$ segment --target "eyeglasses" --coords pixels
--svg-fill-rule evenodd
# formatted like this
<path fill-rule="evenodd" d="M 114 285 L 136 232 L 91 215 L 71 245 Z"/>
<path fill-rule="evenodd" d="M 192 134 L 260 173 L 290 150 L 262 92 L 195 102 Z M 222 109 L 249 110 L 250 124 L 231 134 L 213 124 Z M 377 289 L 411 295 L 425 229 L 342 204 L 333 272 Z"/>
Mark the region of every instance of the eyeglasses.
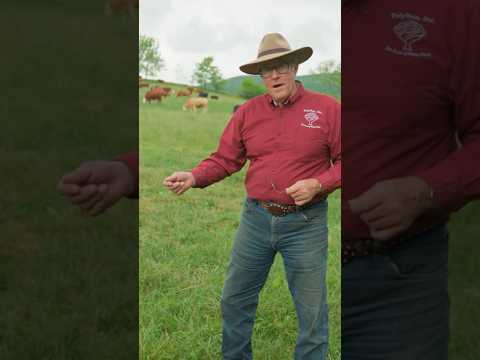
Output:
<path fill-rule="evenodd" d="M 260 69 L 260 74 L 262 78 L 268 78 L 272 76 L 274 70 L 279 74 L 285 74 L 289 72 L 293 65 L 289 64 L 281 64 L 273 67 L 265 67 Z"/>

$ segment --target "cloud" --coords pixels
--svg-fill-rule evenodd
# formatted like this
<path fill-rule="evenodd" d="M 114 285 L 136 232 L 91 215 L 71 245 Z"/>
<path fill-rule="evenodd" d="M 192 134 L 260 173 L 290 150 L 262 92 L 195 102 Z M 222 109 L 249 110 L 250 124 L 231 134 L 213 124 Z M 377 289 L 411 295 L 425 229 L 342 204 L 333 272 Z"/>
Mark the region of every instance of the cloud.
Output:
<path fill-rule="evenodd" d="M 185 22 L 184 26 L 177 28 L 179 30 L 170 32 L 167 36 L 167 40 L 170 47 L 175 51 L 202 54 L 206 56 L 210 53 L 221 52 L 226 52 L 235 47 L 238 43 L 250 41 L 250 35 L 234 24 L 228 24 L 223 21 L 219 23 L 213 23 L 197 16 L 194 16 Z M 219 31 L 219 29 L 225 29 L 228 28 L 228 31 Z"/>
<path fill-rule="evenodd" d="M 312 58 L 303 66 L 309 68 L 313 68 L 317 66 L 320 61 L 328 59 L 334 59 L 340 62 L 341 52 L 341 47 L 339 39 L 340 27 L 331 22 L 323 20 L 316 20 L 308 23 L 296 25 L 291 32 L 291 43 L 293 47 L 311 46 L 315 52 Z"/>
<path fill-rule="evenodd" d="M 280 2 L 276 0 L 244 0 L 233 7 L 231 2 L 214 0 L 184 0 L 180 1 L 164 0 L 141 0 L 140 5 L 140 33 L 156 38 L 160 45 L 160 51 L 166 62 L 166 67 L 161 76 L 166 80 L 183 79 L 190 78 L 196 64 L 207 56 L 214 56 L 214 62 L 226 78 L 243 74 L 237 68 L 242 64 L 255 58 L 261 38 L 268 32 L 280 32 L 287 38 L 293 48 L 310 45 L 314 50 L 314 57 L 301 67 L 299 73 L 305 73 L 317 66 L 320 61 L 329 58 L 340 60 L 340 0 L 297 0 L 293 2 Z"/>
<path fill-rule="evenodd" d="M 148 33 L 155 29 L 162 21 L 172 10 L 172 0 L 161 0 L 161 5 L 159 0 L 141 0 L 140 3 L 139 17 L 139 21 L 140 33 Z"/>

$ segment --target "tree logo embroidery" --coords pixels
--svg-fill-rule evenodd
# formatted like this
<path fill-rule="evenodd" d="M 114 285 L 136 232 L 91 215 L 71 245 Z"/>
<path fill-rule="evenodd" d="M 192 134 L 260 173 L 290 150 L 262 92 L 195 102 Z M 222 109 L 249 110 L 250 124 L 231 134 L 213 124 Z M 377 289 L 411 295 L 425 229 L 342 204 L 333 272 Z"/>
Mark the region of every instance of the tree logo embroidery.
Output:
<path fill-rule="evenodd" d="M 319 119 L 319 115 L 323 114 L 322 113 L 321 111 L 309 109 L 304 109 L 305 114 L 304 117 L 307 122 L 307 124 L 303 123 L 300 125 L 309 128 L 322 128 L 314 123 Z"/>
<path fill-rule="evenodd" d="M 426 31 L 424 27 L 419 23 L 415 21 L 411 20 L 407 20 L 399 23 L 392 29 L 397 36 L 404 44 L 402 50 L 408 52 L 412 52 L 413 50 L 412 45 L 426 36 Z"/>
<path fill-rule="evenodd" d="M 430 57 L 432 56 L 430 52 L 421 51 L 417 51 L 414 48 L 414 44 L 426 38 L 428 33 L 425 26 L 435 24 L 435 19 L 427 16 L 422 17 L 408 13 L 401 13 L 392 13 L 391 16 L 393 20 L 400 20 L 393 27 L 393 32 L 402 43 L 403 47 L 400 49 L 387 45 L 385 48 L 386 51 L 399 55 L 418 57 Z"/>

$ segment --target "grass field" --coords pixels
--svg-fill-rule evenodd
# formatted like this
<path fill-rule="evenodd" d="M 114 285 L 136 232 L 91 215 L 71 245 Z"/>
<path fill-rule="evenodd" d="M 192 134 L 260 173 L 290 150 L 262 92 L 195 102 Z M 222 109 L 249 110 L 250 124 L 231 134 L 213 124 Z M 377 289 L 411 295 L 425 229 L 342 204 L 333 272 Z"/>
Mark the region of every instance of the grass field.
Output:
<path fill-rule="evenodd" d="M 203 190 L 194 189 L 179 197 L 165 190 L 161 184 L 163 178 L 176 170 L 189 170 L 216 149 L 218 139 L 231 114 L 234 105 L 244 101 L 219 94 L 220 100 L 210 100 L 208 113 L 189 113 L 180 111 L 185 98 L 167 98 L 162 103 L 140 104 L 140 149 L 141 153 L 140 228 L 140 359 L 220 359 L 221 335 L 220 296 L 233 238 L 237 227 L 245 194 L 243 184 L 244 170 Z M 297 323 L 294 309 L 284 276 L 281 257 L 277 257 L 260 299 L 253 339 L 255 359 L 291 360 L 296 339 Z M 330 311 L 330 351 L 328 359 L 340 360 L 340 193 L 335 193 L 329 199 L 329 255 L 328 284 Z M 164 84 L 175 88 L 179 88 L 171 84 Z"/>
<path fill-rule="evenodd" d="M 480 348 L 478 324 L 480 317 L 480 284 L 478 278 L 480 271 L 480 264 L 478 256 L 480 233 L 479 215 L 480 211 L 480 204 L 478 201 L 470 204 L 457 213 L 453 215 L 449 227 L 450 232 L 449 273 L 450 317 L 450 332 L 451 336 L 449 349 L 450 359 L 457 360 L 477 360 L 480 356 Z"/>

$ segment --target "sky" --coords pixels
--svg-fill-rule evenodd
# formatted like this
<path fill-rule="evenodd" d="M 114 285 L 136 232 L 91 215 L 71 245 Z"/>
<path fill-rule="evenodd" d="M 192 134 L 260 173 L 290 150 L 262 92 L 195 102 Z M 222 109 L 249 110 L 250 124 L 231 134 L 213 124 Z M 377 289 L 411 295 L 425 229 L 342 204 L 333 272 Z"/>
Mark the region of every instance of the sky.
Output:
<path fill-rule="evenodd" d="M 165 62 L 165 67 L 157 77 L 166 81 L 190 84 L 195 65 L 208 56 L 213 56 L 215 65 L 219 68 L 224 79 L 244 74 L 237 68 L 241 65 L 255 59 L 261 39 L 268 32 L 278 32 L 285 36 L 293 49 L 308 46 L 312 47 L 314 52 L 312 57 L 299 67 L 298 75 L 307 74 L 322 61 L 330 59 L 341 61 L 340 28 L 340 0 L 245 0 L 239 1 L 213 0 L 141 0 L 139 12 L 139 34 L 152 37 L 158 41 L 160 53 Z"/>

